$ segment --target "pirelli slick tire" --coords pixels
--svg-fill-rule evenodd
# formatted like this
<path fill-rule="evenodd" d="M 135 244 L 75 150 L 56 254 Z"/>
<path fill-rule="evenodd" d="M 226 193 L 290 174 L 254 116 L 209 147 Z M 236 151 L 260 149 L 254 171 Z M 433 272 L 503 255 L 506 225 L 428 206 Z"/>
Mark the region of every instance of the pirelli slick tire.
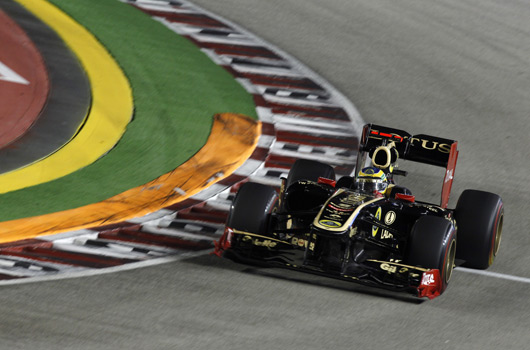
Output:
<path fill-rule="evenodd" d="M 502 199 L 498 195 L 488 192 L 473 190 L 465 190 L 459 198 L 455 211 L 455 216 L 459 239 L 457 253 L 457 258 L 465 261 L 463 266 L 476 269 L 487 269 L 493 262 L 498 252 L 501 241 L 504 212 Z"/>
<path fill-rule="evenodd" d="M 450 280 L 453 270 L 457 247 L 456 240 L 456 232 L 455 228 L 451 222 L 445 218 L 433 216 L 423 216 L 417 220 L 412 229 L 409 243 L 407 248 L 406 259 L 407 264 L 420 267 L 439 270 L 442 283 L 442 292 L 445 290 Z"/>
<path fill-rule="evenodd" d="M 237 193 L 232 205 L 227 222 L 227 226 L 233 229 L 241 231 L 263 235 L 267 233 L 270 215 L 278 198 L 276 191 L 272 187 L 262 184 L 249 182 L 242 185 Z"/>
<path fill-rule="evenodd" d="M 290 185 L 300 180 L 308 180 L 312 181 L 317 182 L 319 177 L 322 177 L 330 179 L 335 180 L 335 173 L 333 167 L 327 164 L 322 163 L 317 161 L 302 159 L 297 159 L 294 164 L 290 170 L 286 182 L 286 188 L 289 188 Z"/>

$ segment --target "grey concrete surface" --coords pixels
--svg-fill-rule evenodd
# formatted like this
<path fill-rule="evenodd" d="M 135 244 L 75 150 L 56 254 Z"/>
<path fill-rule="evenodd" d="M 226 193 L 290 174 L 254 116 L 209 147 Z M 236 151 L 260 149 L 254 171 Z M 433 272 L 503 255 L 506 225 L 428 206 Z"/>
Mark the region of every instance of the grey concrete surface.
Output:
<path fill-rule="evenodd" d="M 456 271 L 447 292 L 438 299 L 424 302 L 350 284 L 285 271 L 253 269 L 209 256 L 130 271 L 78 279 L 1 287 L 0 302 L 3 319 L 0 328 L 0 349 L 278 349 L 403 349 L 526 349 L 530 341 L 530 295 L 529 284 Z M 198 4 L 239 24 L 293 55 L 323 76 L 353 101 L 366 121 L 390 125 L 416 133 L 423 132 L 458 140 L 461 153 L 457 168 L 451 205 L 465 187 L 483 189 L 501 194 L 505 202 L 506 217 L 501 250 L 491 272 L 530 278 L 528 198 L 530 170 L 528 150 L 530 103 L 530 3 L 525 1 L 461 0 L 418 1 L 298 0 L 196 0 Z M 441 184 L 433 172 L 427 171 L 424 176 L 414 175 L 409 179 L 416 196 L 437 198 Z"/>

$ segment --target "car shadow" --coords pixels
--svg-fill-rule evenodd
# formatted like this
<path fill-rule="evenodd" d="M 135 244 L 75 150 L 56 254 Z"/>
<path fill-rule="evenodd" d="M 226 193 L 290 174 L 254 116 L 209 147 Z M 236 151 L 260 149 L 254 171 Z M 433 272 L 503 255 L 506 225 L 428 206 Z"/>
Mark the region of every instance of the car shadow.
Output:
<path fill-rule="evenodd" d="M 284 268 L 272 268 L 251 266 L 237 263 L 227 259 L 222 259 L 212 255 L 206 255 L 183 260 L 186 262 L 211 268 L 215 268 L 274 279 L 279 279 L 291 282 L 339 290 L 387 299 L 392 299 L 402 302 L 420 305 L 428 300 L 420 299 L 411 295 L 363 285 L 357 283 L 298 271 Z"/>

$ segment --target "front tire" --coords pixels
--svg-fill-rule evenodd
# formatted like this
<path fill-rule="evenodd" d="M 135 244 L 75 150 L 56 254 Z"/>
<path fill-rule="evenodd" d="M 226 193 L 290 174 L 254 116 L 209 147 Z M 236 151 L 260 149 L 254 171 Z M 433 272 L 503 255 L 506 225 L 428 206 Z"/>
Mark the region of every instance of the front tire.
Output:
<path fill-rule="evenodd" d="M 442 293 L 446 288 L 452 275 L 456 253 L 457 246 L 456 241 L 456 230 L 452 223 L 444 218 L 433 216 L 424 216 L 419 218 L 413 226 L 406 256 L 407 263 L 413 266 L 418 266 L 431 269 L 438 269 L 442 280 Z"/>
<path fill-rule="evenodd" d="M 459 239 L 459 243 L 457 253 L 457 258 L 466 261 L 462 266 L 478 269 L 487 269 L 493 262 L 499 250 L 502 235 L 502 231 L 504 212 L 502 199 L 498 195 L 487 192 L 475 190 L 465 190 L 459 198 L 455 211 L 455 217 L 457 224 Z"/>
<path fill-rule="evenodd" d="M 267 233 L 270 215 L 276 203 L 278 196 L 274 188 L 263 184 L 248 182 L 241 186 L 232 204 L 227 222 L 227 226 L 233 229 L 241 231 L 263 235 Z"/>

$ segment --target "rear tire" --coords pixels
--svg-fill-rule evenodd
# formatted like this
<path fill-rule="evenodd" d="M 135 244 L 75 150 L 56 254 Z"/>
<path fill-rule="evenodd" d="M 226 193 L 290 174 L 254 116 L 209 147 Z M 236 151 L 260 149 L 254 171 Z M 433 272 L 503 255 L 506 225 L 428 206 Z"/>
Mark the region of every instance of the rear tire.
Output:
<path fill-rule="evenodd" d="M 227 220 L 227 226 L 233 229 L 241 231 L 263 235 L 267 234 L 270 215 L 278 198 L 276 191 L 271 187 L 263 184 L 248 182 L 241 186 L 232 204 L 229 216 Z"/>
<path fill-rule="evenodd" d="M 504 212 L 502 199 L 498 195 L 487 192 L 475 190 L 465 190 L 459 198 L 455 211 L 455 217 L 457 224 L 459 240 L 457 252 L 457 258 L 466 261 L 462 266 L 478 269 L 487 269 L 493 262 L 498 252 L 501 240 Z"/>
<path fill-rule="evenodd" d="M 297 159 L 289 172 L 286 183 L 286 189 L 292 184 L 300 180 L 307 180 L 317 182 L 319 177 L 322 177 L 330 179 L 335 180 L 335 174 L 334 169 L 330 165 L 326 164 L 316 161 L 304 159 Z"/>
<path fill-rule="evenodd" d="M 451 222 L 441 217 L 429 216 L 423 216 L 417 220 L 412 229 L 407 251 L 407 263 L 413 266 L 419 266 L 425 268 L 438 269 L 442 280 L 442 292 L 445 290 L 450 280 L 454 266 L 454 262 L 456 254 L 456 232 L 455 228 Z"/>

